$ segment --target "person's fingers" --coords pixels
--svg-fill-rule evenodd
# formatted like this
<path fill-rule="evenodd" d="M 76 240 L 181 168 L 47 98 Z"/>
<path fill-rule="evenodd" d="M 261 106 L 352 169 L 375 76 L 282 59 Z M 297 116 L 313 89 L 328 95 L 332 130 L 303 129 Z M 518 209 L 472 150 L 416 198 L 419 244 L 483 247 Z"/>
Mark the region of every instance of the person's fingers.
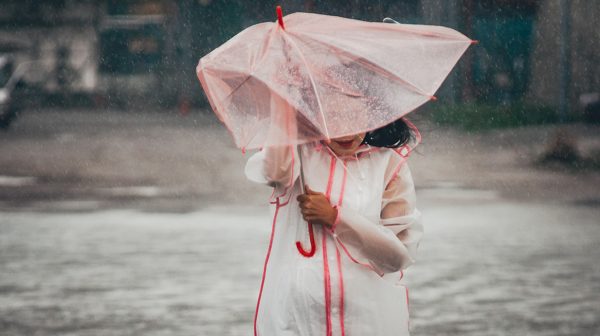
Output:
<path fill-rule="evenodd" d="M 302 203 L 310 201 L 315 201 L 320 196 L 318 195 L 314 195 L 302 194 L 297 197 L 298 202 Z"/>
<path fill-rule="evenodd" d="M 302 209 L 311 209 L 315 208 L 314 204 L 312 202 L 308 201 L 300 203 L 299 202 L 299 207 Z"/>
<path fill-rule="evenodd" d="M 301 213 L 304 214 L 313 215 L 318 213 L 315 209 L 303 208 L 301 208 Z"/>
<path fill-rule="evenodd" d="M 310 200 L 311 206 L 314 208 L 323 208 L 325 204 L 329 204 L 329 203 L 325 197 L 317 196 L 313 196 Z"/>
<path fill-rule="evenodd" d="M 297 198 L 297 201 L 300 202 L 304 202 L 309 199 L 308 195 L 304 194 L 300 194 Z"/>

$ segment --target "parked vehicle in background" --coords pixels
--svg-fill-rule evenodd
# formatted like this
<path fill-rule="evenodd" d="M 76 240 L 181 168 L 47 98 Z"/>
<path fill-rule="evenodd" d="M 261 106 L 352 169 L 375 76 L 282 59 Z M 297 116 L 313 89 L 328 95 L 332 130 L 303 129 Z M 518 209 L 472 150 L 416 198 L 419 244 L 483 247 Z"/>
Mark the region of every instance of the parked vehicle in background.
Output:
<path fill-rule="evenodd" d="M 22 81 L 22 77 L 25 70 L 26 64 L 16 66 L 14 61 L 10 55 L 0 54 L 0 129 L 7 129 L 15 118 L 21 109 L 22 104 L 17 96 L 17 92 L 21 90 L 24 86 L 24 82 Z"/>

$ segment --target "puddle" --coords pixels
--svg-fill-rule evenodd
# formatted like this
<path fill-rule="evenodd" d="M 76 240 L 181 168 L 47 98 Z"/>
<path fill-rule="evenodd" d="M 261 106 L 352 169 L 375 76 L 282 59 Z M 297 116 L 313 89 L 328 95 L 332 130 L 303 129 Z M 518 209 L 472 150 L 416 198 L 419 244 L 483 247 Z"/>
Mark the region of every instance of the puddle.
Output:
<path fill-rule="evenodd" d="M 574 201 L 573 204 L 575 205 L 582 206 L 595 207 L 599 207 L 600 209 L 600 199 L 598 198 L 585 198 L 587 199 L 582 199 Z"/>
<path fill-rule="evenodd" d="M 134 186 L 132 187 L 119 187 L 107 188 L 99 189 L 100 193 L 104 195 L 117 196 L 140 197 L 146 197 L 148 198 L 160 196 L 164 193 L 162 191 L 159 187 L 153 186 Z"/>
<path fill-rule="evenodd" d="M 31 185 L 35 184 L 38 180 L 34 177 L 24 176 L 14 176 L 0 175 L 0 186 L 16 187 L 23 186 Z"/>
<path fill-rule="evenodd" d="M 26 207 L 22 207 L 21 210 L 37 211 L 60 212 L 83 212 L 94 211 L 98 209 L 101 209 L 104 204 L 102 202 L 95 200 L 60 200 L 58 201 L 45 201 L 35 202 Z"/>
<path fill-rule="evenodd" d="M 500 198 L 499 193 L 495 191 L 482 189 L 472 189 L 463 187 L 457 183 L 448 181 L 443 181 L 438 183 L 417 189 L 417 197 L 422 197 L 439 199 L 458 200 L 496 200 Z"/>

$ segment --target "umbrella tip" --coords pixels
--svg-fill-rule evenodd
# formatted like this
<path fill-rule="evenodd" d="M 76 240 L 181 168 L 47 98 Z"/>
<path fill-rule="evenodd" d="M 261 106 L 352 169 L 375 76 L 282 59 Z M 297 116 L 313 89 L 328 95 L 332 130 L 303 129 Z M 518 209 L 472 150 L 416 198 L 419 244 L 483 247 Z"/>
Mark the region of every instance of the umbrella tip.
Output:
<path fill-rule="evenodd" d="M 432 96 L 431 95 L 430 100 L 435 101 L 437 101 L 437 97 L 436 96 Z"/>
<path fill-rule="evenodd" d="M 472 45 L 477 44 L 480 42 L 477 40 L 471 40 L 471 44 L 474 44 Z"/>
<path fill-rule="evenodd" d="M 283 15 L 281 6 L 277 6 L 276 9 L 277 16 L 278 22 L 282 29 L 285 29 L 283 19 Z"/>

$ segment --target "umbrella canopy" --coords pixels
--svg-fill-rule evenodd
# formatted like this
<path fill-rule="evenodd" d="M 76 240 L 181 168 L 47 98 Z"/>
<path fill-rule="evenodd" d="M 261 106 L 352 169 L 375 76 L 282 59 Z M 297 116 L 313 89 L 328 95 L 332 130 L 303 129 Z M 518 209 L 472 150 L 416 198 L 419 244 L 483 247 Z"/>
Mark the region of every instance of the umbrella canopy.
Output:
<path fill-rule="evenodd" d="M 197 67 L 197 75 L 215 113 L 231 132 L 238 147 L 251 149 L 277 145 L 294 145 L 369 131 L 390 123 L 433 98 L 436 91 L 463 53 L 473 41 L 455 30 L 437 26 L 377 23 L 309 13 L 294 13 L 284 17 L 282 21 L 257 24 L 246 29 L 201 59 Z"/>

